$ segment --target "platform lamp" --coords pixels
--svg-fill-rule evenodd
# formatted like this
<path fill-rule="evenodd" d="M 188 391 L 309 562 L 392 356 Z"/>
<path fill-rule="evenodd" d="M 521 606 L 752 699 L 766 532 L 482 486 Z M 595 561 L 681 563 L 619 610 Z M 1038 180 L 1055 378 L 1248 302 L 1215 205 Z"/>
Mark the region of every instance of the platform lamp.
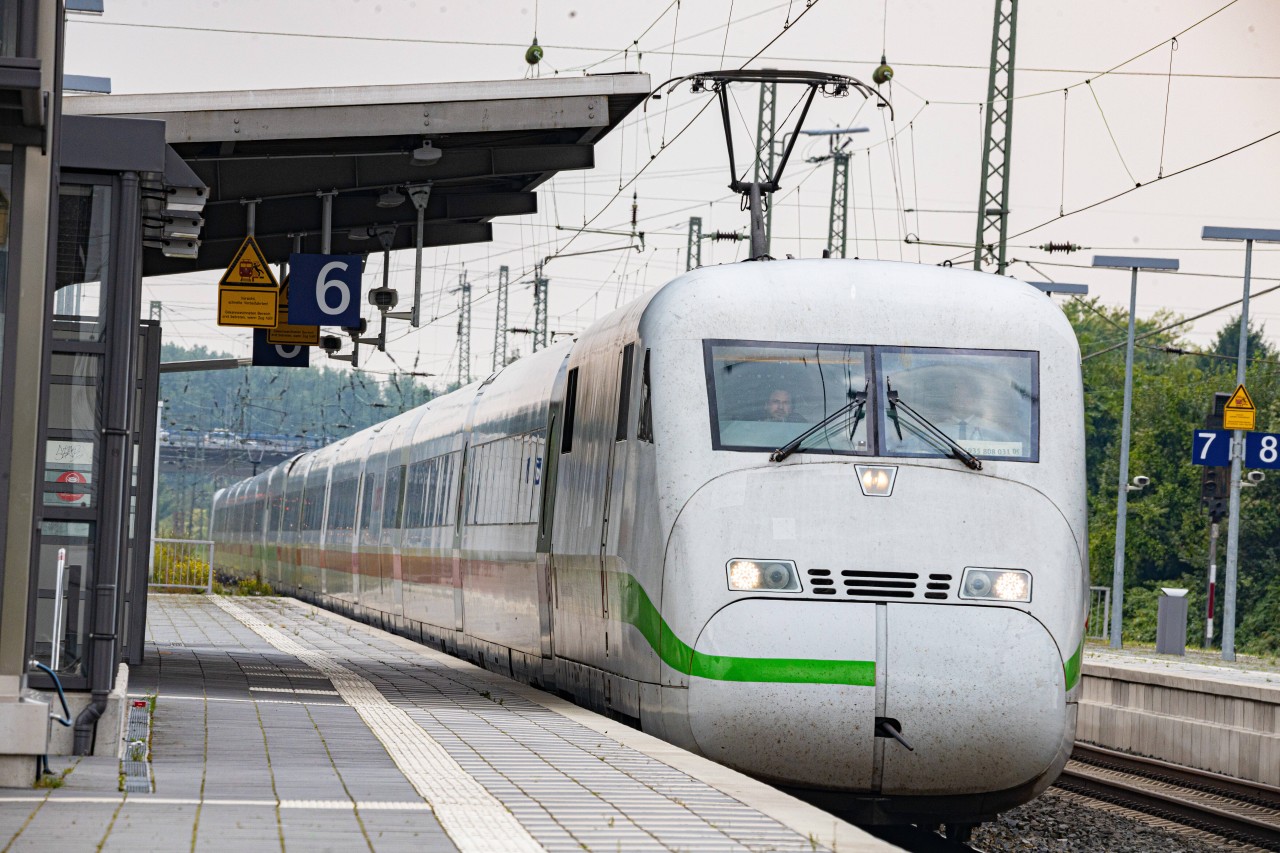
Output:
<path fill-rule="evenodd" d="M 1113 256 L 1095 256 L 1091 265 L 1096 268 L 1129 269 L 1131 273 L 1131 289 L 1127 333 L 1125 378 L 1122 417 L 1121 448 L 1119 478 L 1110 635 L 1110 645 L 1114 650 L 1122 647 L 1121 631 L 1123 610 L 1127 500 L 1130 487 L 1128 480 L 1133 373 L 1137 280 L 1138 270 L 1178 271 L 1180 263 L 1175 259 Z"/>
<path fill-rule="evenodd" d="M 1224 587 L 1223 618 L 1221 656 L 1224 661 L 1235 661 L 1234 645 L 1238 549 L 1241 472 L 1243 453 L 1243 430 L 1234 430 L 1231 443 L 1231 465 L 1228 513 L 1228 533 Z M 1202 232 L 1202 239 L 1216 241 L 1243 241 L 1245 245 L 1245 258 L 1242 306 L 1240 320 L 1236 379 L 1237 386 L 1244 385 L 1247 365 L 1248 320 L 1253 242 L 1280 243 L 1280 230 L 1205 226 Z"/>

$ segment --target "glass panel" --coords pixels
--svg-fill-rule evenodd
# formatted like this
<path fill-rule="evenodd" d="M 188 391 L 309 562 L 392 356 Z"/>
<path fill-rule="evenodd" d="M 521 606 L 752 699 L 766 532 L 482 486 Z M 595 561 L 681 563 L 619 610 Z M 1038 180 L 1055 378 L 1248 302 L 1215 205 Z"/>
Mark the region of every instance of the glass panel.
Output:
<path fill-rule="evenodd" d="M 1038 374 L 1037 353 L 928 349 L 886 349 L 879 351 L 879 382 L 882 402 L 880 420 L 886 455 L 925 456 L 948 456 L 951 452 L 944 442 L 929 435 L 928 426 L 904 407 L 898 407 L 896 422 L 890 417 L 887 390 L 896 391 L 901 402 L 977 457 L 1036 462 L 1038 455 Z"/>
<path fill-rule="evenodd" d="M 20 3 L 16 0 L 5 0 L 0 3 L 0 56 L 9 57 L 18 57 L 18 38 L 19 10 Z"/>
<path fill-rule="evenodd" d="M 43 502 L 44 506 L 87 507 L 92 505 L 95 492 L 96 479 L 93 474 L 95 454 L 95 444 L 91 441 L 82 441 L 49 439 L 46 444 L 45 484 Z"/>
<path fill-rule="evenodd" d="M 843 345 L 707 341 L 706 356 L 714 449 L 750 451 L 773 451 L 852 402 L 853 395 L 868 390 L 867 348 Z M 869 452 L 867 411 L 850 408 L 807 440 L 801 448 L 803 452 L 862 454 Z"/>
<path fill-rule="evenodd" d="M 100 366 L 100 357 L 76 353 L 56 352 L 52 354 L 52 367 L 51 371 L 54 376 L 71 376 L 94 377 L 99 374 Z"/>
<path fill-rule="evenodd" d="M 12 150 L 0 150 L 0 366 L 4 357 L 3 345 L 5 326 L 5 306 L 7 299 L 7 277 L 12 189 Z M 11 32 L 9 17 L 14 14 L 15 2 L 0 3 L 0 26 L 4 27 L 3 36 L 6 40 Z M 5 404 L 4 389 L 0 388 L 0 405 Z"/>
<path fill-rule="evenodd" d="M 650 351 L 646 349 L 644 359 L 642 377 L 642 386 L 639 412 L 637 426 L 637 440 L 652 443 L 653 439 L 651 394 L 650 371 Z"/>
<path fill-rule="evenodd" d="M 56 286 L 54 306 L 54 336 L 59 339 L 100 341 L 103 333 L 104 290 L 109 269 L 111 241 L 111 190 L 110 186 L 65 184 L 60 188 L 58 218 Z"/>
<path fill-rule="evenodd" d="M 88 616 L 90 578 L 88 573 L 94 557 L 93 524 L 77 522 L 46 522 L 41 523 L 41 529 L 34 651 L 36 658 L 63 675 L 84 675 L 83 658 Z M 65 549 L 61 582 L 61 596 L 57 596 L 59 555 L 60 549 Z"/>

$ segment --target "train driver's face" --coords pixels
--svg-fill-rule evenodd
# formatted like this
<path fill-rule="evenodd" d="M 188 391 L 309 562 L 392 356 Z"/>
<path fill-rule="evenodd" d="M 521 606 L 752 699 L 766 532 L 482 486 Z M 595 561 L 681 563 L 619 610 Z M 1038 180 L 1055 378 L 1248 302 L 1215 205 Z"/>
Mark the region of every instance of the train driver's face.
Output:
<path fill-rule="evenodd" d="M 791 395 L 785 390 L 779 389 L 772 392 L 766 403 L 765 412 L 768 419 L 774 421 L 786 421 L 792 413 L 792 406 Z"/>

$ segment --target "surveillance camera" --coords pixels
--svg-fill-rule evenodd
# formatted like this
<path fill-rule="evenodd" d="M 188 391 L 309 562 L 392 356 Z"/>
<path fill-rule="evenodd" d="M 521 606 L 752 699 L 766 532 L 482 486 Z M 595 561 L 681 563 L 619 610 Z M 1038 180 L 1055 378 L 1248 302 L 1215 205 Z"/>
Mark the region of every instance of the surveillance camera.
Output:
<path fill-rule="evenodd" d="M 328 335 L 322 337 L 320 341 L 320 346 L 323 351 L 329 354 L 333 354 L 339 352 L 342 346 L 342 342 L 340 338 L 336 336 Z"/>
<path fill-rule="evenodd" d="M 1144 488 L 1150 484 L 1150 478 L 1143 475 L 1138 475 L 1133 478 L 1132 482 L 1138 489 Z"/>
<path fill-rule="evenodd" d="M 1248 482 L 1257 485 L 1265 480 L 1265 472 L 1256 470 L 1250 471 L 1245 475 Z"/>
<path fill-rule="evenodd" d="M 379 309 L 384 311 L 395 307 L 398 303 L 398 294 L 395 289 L 387 287 L 378 287 L 370 290 L 367 296 L 369 303 Z"/>
<path fill-rule="evenodd" d="M 368 322 L 365 318 L 361 318 L 357 326 L 347 327 L 343 327 L 343 329 L 347 334 L 353 338 L 358 338 L 366 333 L 368 326 Z"/>

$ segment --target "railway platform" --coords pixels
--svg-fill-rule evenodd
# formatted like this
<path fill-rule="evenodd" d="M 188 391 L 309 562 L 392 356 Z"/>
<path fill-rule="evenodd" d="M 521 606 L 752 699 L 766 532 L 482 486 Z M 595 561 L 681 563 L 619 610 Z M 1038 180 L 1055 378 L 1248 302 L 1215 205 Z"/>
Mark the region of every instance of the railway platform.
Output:
<path fill-rule="evenodd" d="M 0 850 L 204 850 L 621 851 L 864 851 L 897 849 L 803 802 L 607 718 L 391 634 L 288 599 L 155 594 L 149 602 L 147 656 L 129 677 L 130 710 L 125 761 L 103 756 L 53 759 L 57 788 L 0 791 Z"/>
<path fill-rule="evenodd" d="M 1207 656 L 1176 657 L 1131 649 L 1119 651 L 1088 649 L 1082 666 L 1083 682 L 1077 733 L 1079 741 L 1275 787 L 1280 786 L 1280 667 L 1262 660 L 1241 660 L 1228 664 Z"/>

